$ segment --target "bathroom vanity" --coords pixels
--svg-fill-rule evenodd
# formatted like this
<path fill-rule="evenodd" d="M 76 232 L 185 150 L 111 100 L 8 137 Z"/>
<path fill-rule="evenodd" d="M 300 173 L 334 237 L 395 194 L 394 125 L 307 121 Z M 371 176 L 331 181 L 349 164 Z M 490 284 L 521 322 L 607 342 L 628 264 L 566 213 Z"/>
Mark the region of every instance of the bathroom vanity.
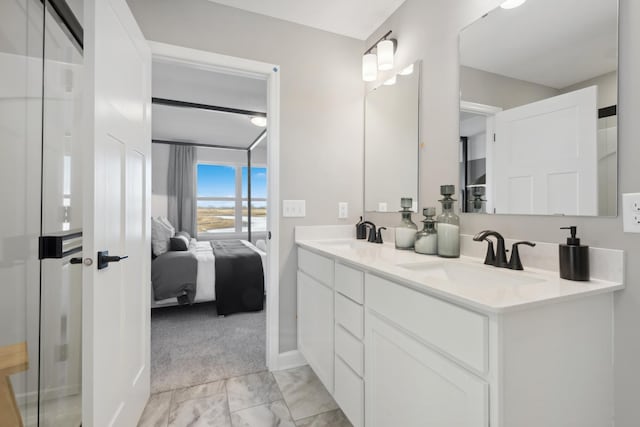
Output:
<path fill-rule="evenodd" d="M 427 426 L 528 427 L 606 426 L 613 424 L 613 291 L 623 288 L 621 273 L 585 282 L 572 282 L 559 279 L 557 272 L 534 269 L 518 272 L 483 265 L 480 258 L 445 259 L 395 250 L 392 244 L 378 245 L 351 238 L 325 239 L 330 233 L 296 229 L 298 264 L 298 345 L 300 351 L 355 427 Z M 605 251 L 606 262 L 599 258 L 594 277 L 608 276 L 603 271 L 622 271 L 623 254 L 619 251 Z"/>

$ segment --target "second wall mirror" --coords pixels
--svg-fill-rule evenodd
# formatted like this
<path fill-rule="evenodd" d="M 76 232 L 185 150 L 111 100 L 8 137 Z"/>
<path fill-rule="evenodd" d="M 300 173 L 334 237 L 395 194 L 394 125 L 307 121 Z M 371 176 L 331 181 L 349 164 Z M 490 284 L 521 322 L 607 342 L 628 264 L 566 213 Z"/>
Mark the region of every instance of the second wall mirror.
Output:
<path fill-rule="evenodd" d="M 400 198 L 410 196 L 413 200 L 413 210 L 417 212 L 418 200 L 419 152 L 419 109 L 420 63 L 416 62 L 404 68 L 394 77 L 368 93 L 365 99 L 364 207 L 366 212 L 396 212 L 400 210 Z"/>

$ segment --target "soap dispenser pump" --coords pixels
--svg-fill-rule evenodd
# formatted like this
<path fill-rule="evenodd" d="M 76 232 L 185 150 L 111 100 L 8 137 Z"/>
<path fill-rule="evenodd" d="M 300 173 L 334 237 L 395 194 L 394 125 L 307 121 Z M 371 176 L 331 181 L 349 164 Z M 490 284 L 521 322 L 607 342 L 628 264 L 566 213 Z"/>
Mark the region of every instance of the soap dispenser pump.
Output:
<path fill-rule="evenodd" d="M 567 240 L 566 244 L 559 244 L 559 259 L 560 277 L 564 279 L 576 281 L 587 281 L 590 279 L 589 264 L 589 247 L 580 244 L 580 239 L 576 237 L 577 231 L 577 226 L 572 226 L 568 227 L 561 227 L 561 229 L 566 229 L 570 230 L 571 235 Z"/>

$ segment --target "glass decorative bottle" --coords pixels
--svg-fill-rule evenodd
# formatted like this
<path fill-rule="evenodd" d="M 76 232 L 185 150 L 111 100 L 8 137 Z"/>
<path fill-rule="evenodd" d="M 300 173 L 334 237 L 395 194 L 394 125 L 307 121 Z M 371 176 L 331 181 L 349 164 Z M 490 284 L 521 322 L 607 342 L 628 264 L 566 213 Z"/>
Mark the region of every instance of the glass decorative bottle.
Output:
<path fill-rule="evenodd" d="M 440 201 L 442 204 L 442 212 L 437 218 L 437 239 L 438 255 L 442 257 L 455 258 L 460 256 L 459 217 L 453 212 L 453 205 L 456 200 L 451 197 L 455 192 L 455 185 L 441 185 L 441 193 L 443 197 Z"/>
<path fill-rule="evenodd" d="M 411 220 L 412 208 L 412 198 L 401 198 L 401 206 L 402 210 L 400 212 L 402 216 L 401 224 L 395 227 L 395 245 L 396 249 L 407 250 L 413 249 L 415 241 L 417 229 L 417 225 Z"/>
<path fill-rule="evenodd" d="M 416 253 L 433 255 L 437 254 L 437 239 L 436 220 L 433 219 L 436 213 L 435 207 L 423 208 L 423 214 L 426 218 L 422 221 L 424 225 L 424 229 L 416 233 L 416 238 L 414 248 Z"/>

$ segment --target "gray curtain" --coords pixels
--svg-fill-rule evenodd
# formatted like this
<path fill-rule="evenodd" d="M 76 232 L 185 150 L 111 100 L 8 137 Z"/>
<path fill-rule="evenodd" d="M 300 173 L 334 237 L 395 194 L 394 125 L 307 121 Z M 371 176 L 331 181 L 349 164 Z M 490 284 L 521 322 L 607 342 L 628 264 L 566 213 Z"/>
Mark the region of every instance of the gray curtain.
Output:
<path fill-rule="evenodd" d="M 191 146 L 171 145 L 170 149 L 168 183 L 168 219 L 177 231 L 187 231 L 192 237 L 197 237 L 196 214 L 196 197 L 195 178 L 196 148 Z"/>

